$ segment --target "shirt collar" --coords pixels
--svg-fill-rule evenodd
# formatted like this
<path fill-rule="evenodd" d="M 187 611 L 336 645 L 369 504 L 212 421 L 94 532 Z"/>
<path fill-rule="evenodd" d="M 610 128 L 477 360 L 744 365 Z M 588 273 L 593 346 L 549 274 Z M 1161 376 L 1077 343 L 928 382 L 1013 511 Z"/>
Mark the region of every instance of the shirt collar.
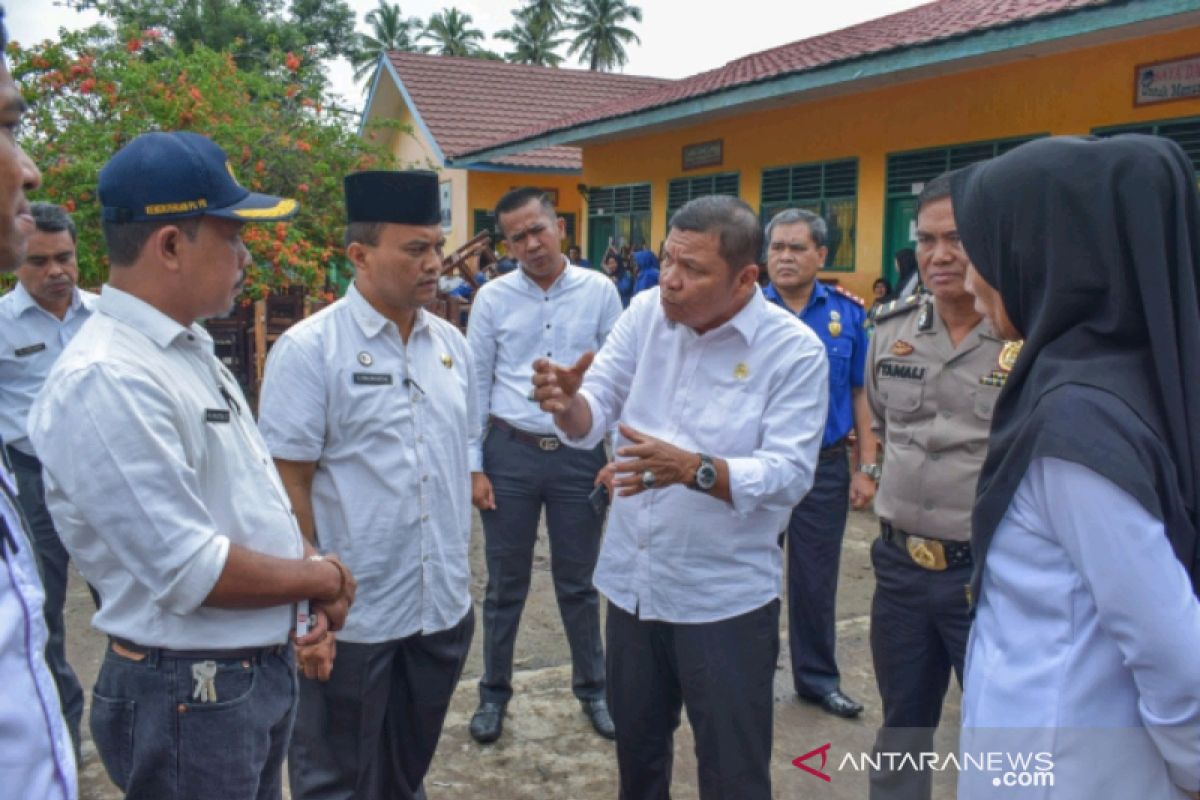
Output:
<path fill-rule="evenodd" d="M 373 338 L 388 327 L 391 321 L 370 304 L 357 288 L 356 283 L 352 282 L 345 293 L 345 299 L 350 305 L 353 317 L 366 337 Z M 425 309 L 418 309 L 415 318 L 413 329 L 414 333 L 423 329 L 428 325 Z"/>
<path fill-rule="evenodd" d="M 523 264 L 519 264 L 518 271 L 525 286 L 539 293 L 547 293 L 551 290 L 560 285 L 565 287 L 570 281 L 573 275 L 572 264 L 564 254 L 562 258 L 564 265 L 564 269 L 556 279 L 549 289 L 543 290 L 526 272 Z"/>
<path fill-rule="evenodd" d="M 38 309 L 48 314 L 29 293 L 19 281 L 12 290 L 15 315 L 19 317 L 31 309 Z M 85 305 L 82 294 L 76 285 L 72 290 L 72 297 L 68 312 L 64 317 L 64 321 Z M 92 307 L 89 302 L 88 307 Z"/>
<path fill-rule="evenodd" d="M 818 280 L 814 280 L 814 285 L 806 305 L 803 311 L 806 311 L 814 305 L 817 300 L 825 301 L 829 296 L 831 290 Z M 765 299 L 778 305 L 782 308 L 790 313 L 795 313 L 784 301 L 777 288 L 771 281 L 763 292 Z"/>
<path fill-rule="evenodd" d="M 203 341 L 209 339 L 207 333 L 198 325 L 183 326 L 150 304 L 141 299 L 106 284 L 103 288 L 96 306 L 96 310 L 120 321 L 143 334 L 161 348 L 167 348 L 181 335 L 189 334 L 198 337 Z"/>
<path fill-rule="evenodd" d="M 707 332 L 704 336 L 709 337 L 718 337 L 728 330 L 732 330 L 739 334 L 748 345 L 753 343 L 753 339 L 759 325 L 763 319 L 767 308 L 767 301 L 764 297 L 763 291 L 756 286 L 750 299 L 732 318 L 713 330 Z M 698 336 L 693 329 L 687 328 L 693 336 Z"/>

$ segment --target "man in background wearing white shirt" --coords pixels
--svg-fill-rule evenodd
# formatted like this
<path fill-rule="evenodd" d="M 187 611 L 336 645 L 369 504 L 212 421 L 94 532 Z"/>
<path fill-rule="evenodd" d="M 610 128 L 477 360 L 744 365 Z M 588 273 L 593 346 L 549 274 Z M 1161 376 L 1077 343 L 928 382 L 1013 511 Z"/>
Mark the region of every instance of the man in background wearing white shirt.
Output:
<path fill-rule="evenodd" d="M 338 551 L 362 582 L 355 607 L 334 648 L 333 639 L 300 651 L 301 701 L 288 761 L 291 791 L 296 800 L 339 798 L 410 800 L 422 797 L 421 784 L 433 757 L 449 704 L 468 652 L 474 628 L 468 553 L 471 527 L 469 441 L 476 427 L 474 376 L 466 340 L 456 328 L 423 309 L 435 297 L 443 247 L 438 174 L 428 171 L 369 171 L 346 176 L 347 254 L 356 276 L 344 298 L 286 331 L 270 353 L 261 397 L 260 424 L 306 537 L 315 546 Z"/>
<path fill-rule="evenodd" d="M 100 172 L 98 189 L 111 272 L 93 314 L 53 367 L 29 415 L 29 435 L 44 467 L 47 504 L 70 555 L 102 599 L 92 624 L 109 638 L 94 691 L 90 719 L 92 736 L 109 776 L 130 798 L 209 800 L 278 800 L 282 794 L 282 765 L 296 705 L 295 664 L 290 641 L 297 601 L 311 600 L 319 623 L 296 642 L 312 643 L 342 624 L 354 596 L 355 580 L 333 555 L 322 558 L 304 543 L 288 498 L 237 383 L 214 355 L 212 340 L 195 319 L 227 313 L 237 296 L 249 255 L 239 235 L 244 221 L 286 220 L 298 209 L 295 201 L 251 193 L 237 183 L 224 153 L 211 139 L 192 133 L 143 133 L 115 154 Z"/>
<path fill-rule="evenodd" d="M 19 489 L 18 498 L 29 526 L 41 566 L 46 599 L 45 611 L 49 635 L 47 660 L 53 672 L 78 762 L 80 755 L 80 724 L 83 708 L 83 688 L 66 658 L 63 613 L 67 584 L 69 557 L 59 537 L 45 503 L 40 464 L 26 433 L 28 412 L 54 362 L 91 313 L 97 295 L 77 289 L 76 225 L 63 207 L 47 203 L 35 203 L 30 207 L 36 230 L 27 241 L 25 259 L 15 272 L 18 284 L 0 299 L 0 430 Z"/>
<path fill-rule="evenodd" d="M 44 597 L 37 558 L 16 499 L 17 481 L 0 458 L 0 673 L 3 677 L 3 689 L 0 693 L 0 793 L 7 797 L 47 800 L 74 800 L 77 796 L 76 766 L 53 675 L 46 661 L 48 630 L 43 610 Z M 0 272 L 11 272 L 22 263 L 27 237 L 33 233 L 34 223 L 26 195 L 40 184 L 40 173 L 17 143 L 14 132 L 27 108 L 3 58 L 7 39 L 0 7 Z"/>
<path fill-rule="evenodd" d="M 483 607 L 484 673 L 480 681 L 480 704 L 470 724 L 470 734 L 481 743 L 499 739 L 512 687 L 513 648 L 529 585 L 539 517 L 545 507 L 556 595 L 573 661 L 572 688 L 598 734 L 611 739 L 614 731 L 605 698 L 604 660 L 599 621 L 599 599 L 592 579 L 605 515 L 588 501 L 595 477 L 607 459 L 598 439 L 584 452 L 560 446 L 550 416 L 531 402 L 529 383 L 536 357 L 572 363 L 584 352 L 598 350 L 622 311 L 614 284 L 600 272 L 571 265 L 560 251 L 566 225 L 540 190 L 526 187 L 505 194 L 496 206 L 496 222 L 520 268 L 481 287 L 472 306 L 467 333 L 478 373 L 479 413 L 487 424 L 486 439 L 476 442 L 472 454 L 472 498 L 482 517 L 489 580 Z"/>
<path fill-rule="evenodd" d="M 617 493 L 594 583 L 608 599 L 607 640 L 609 691 L 615 724 L 621 800 L 654 800 L 669 796 L 675 730 L 685 705 L 695 734 L 701 796 L 708 800 L 769 800 L 774 674 L 778 653 L 782 552 L 778 538 L 793 508 L 811 487 L 826 415 L 828 366 L 823 345 L 806 325 L 764 299 L 756 284 L 763 232 L 753 211 L 739 199 L 713 196 L 694 199 L 673 215 L 658 287 L 637 296 L 593 361 L 589 352 L 568 368 L 543 357 L 535 364 L 534 395 L 571 447 L 592 447 L 619 421 L 618 458 L 604 474 Z"/>

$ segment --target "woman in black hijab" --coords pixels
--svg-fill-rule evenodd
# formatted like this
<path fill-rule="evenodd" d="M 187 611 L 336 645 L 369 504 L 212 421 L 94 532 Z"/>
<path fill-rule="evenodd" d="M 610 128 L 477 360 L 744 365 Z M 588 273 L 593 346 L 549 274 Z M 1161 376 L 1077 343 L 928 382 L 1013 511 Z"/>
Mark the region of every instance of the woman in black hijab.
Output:
<path fill-rule="evenodd" d="M 989 452 L 980 477 L 973 520 L 976 616 L 968 649 L 963 702 L 963 752 L 1016 751 L 1043 755 L 1028 770 L 1028 796 L 1044 797 L 1046 777 L 1070 797 L 1185 798 L 1200 790 L 1200 559 L 1197 544 L 1200 509 L 1200 209 L 1192 166 L 1177 145 L 1156 137 L 1127 136 L 1104 140 L 1065 138 L 1040 140 L 954 175 L 953 201 L 959 232 L 973 266 L 967 284 L 999 335 L 1026 340 L 995 406 Z M 959 796 L 966 799 L 1013 790 L 994 773 L 963 768 Z"/>

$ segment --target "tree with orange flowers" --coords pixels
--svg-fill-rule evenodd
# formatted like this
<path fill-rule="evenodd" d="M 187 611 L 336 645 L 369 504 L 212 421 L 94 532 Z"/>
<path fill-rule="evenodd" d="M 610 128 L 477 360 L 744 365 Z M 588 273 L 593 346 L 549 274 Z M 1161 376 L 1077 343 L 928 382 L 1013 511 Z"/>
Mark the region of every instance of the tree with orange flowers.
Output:
<path fill-rule="evenodd" d="M 331 108 L 325 101 L 320 80 L 309 73 L 321 69 L 303 52 L 274 52 L 252 72 L 238 67 L 237 51 L 215 52 L 197 44 L 186 51 L 156 29 L 114 39 L 109 31 L 98 29 L 64 34 L 62 40 L 26 47 L 14 42 L 7 49 L 11 71 L 31 109 L 19 139 L 43 172 L 43 184 L 33 197 L 62 204 L 73 212 L 79 231 L 78 256 L 82 285 L 97 286 L 108 275 L 95 190 L 99 170 L 114 152 L 142 132 L 153 130 L 190 130 L 210 136 L 227 152 L 238 181 L 252 190 L 300 199 L 301 211 L 291 223 L 273 227 L 247 225 L 243 236 L 255 260 L 247 274 L 246 297 L 257 300 L 272 289 L 300 285 L 313 295 L 325 294 L 327 267 L 342 258 L 341 238 L 344 225 L 341 177 L 356 169 L 393 166 L 391 156 L 357 135 L 358 116 Z"/>

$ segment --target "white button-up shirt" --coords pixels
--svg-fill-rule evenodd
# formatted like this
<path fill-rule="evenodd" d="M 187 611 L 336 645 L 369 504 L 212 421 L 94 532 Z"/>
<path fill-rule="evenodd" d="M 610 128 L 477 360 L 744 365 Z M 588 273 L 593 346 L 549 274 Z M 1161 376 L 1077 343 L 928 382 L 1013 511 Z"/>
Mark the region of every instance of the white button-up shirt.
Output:
<path fill-rule="evenodd" d="M 289 329 L 274 346 L 268 360 L 260 404 L 260 426 L 273 456 L 287 461 L 318 462 L 311 493 L 316 533 L 322 551 L 337 553 L 358 580 L 358 594 L 339 638 L 350 642 L 375 643 L 444 630 L 460 622 L 470 606 L 468 548 L 472 521 L 467 442 L 478 426 L 471 360 L 466 341 L 457 328 L 421 310 L 406 345 L 395 324 L 377 312 L 352 285 L 343 299 Z"/>
<path fill-rule="evenodd" d="M 558 433 L 572 446 L 593 448 L 616 421 L 685 449 L 728 461 L 732 504 L 679 484 L 614 499 L 593 582 L 610 601 L 643 619 L 688 624 L 718 621 L 761 607 L 780 595 L 783 556 L 778 540 L 791 511 L 811 488 L 828 405 L 828 366 L 824 346 L 807 325 L 765 300 L 757 288 L 748 304 L 727 323 L 702 335 L 664 317 L 657 287 L 638 295 L 612 332 L 585 377 L 581 393 L 592 411 L 592 429 L 577 441 Z"/>
<path fill-rule="evenodd" d="M 467 333 L 478 377 L 479 411 L 484 422 L 490 413 L 525 431 L 549 436 L 554 430 L 552 416 L 529 399 L 534 360 L 543 356 L 561 364 L 571 365 L 585 352 L 598 350 L 622 313 L 620 298 L 612 281 L 599 272 L 568 264 L 548 290 L 543 290 L 520 268 L 481 286 L 471 308 Z M 472 442 L 471 471 L 483 470 L 482 438 Z"/>
<path fill-rule="evenodd" d="M 77 797 L 75 764 L 72 744 L 63 718 L 56 686 L 45 660 L 47 633 L 43 609 L 44 597 L 36 558 L 15 503 L 16 484 L 13 476 L 0 463 L 0 517 L 17 547 L 0 540 L 0 673 L 4 685 L 0 695 L 0 794 L 6 797 L 72 800 Z"/>
<path fill-rule="evenodd" d="M 26 426 L 29 410 L 55 361 L 71 339 L 90 316 L 98 296 L 78 289 L 73 290 L 72 302 L 62 321 L 41 307 L 19 282 L 12 290 L 0 298 L 0 435 L 5 443 L 28 455 L 34 455 L 32 446 L 28 440 Z"/>
<path fill-rule="evenodd" d="M 55 364 L 29 416 L 29 434 L 44 467 L 48 505 L 61 537 L 84 577 L 98 590 L 103 602 L 92 623 L 101 631 L 142 645 L 175 649 L 226 649 L 286 643 L 293 621 L 291 605 L 257 609 L 228 609 L 201 606 L 222 573 L 231 543 L 283 559 L 303 556 L 302 538 L 285 491 L 235 380 L 213 354 L 212 340 L 200 325 L 182 326 L 142 300 L 107 285 L 91 317 Z"/>

